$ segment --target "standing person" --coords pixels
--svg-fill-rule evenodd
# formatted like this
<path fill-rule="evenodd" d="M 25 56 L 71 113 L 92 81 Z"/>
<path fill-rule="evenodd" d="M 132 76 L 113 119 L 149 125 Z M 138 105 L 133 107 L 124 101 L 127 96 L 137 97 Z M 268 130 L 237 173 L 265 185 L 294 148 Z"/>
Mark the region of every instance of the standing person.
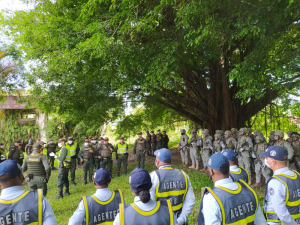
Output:
<path fill-rule="evenodd" d="M 151 150 L 150 155 L 152 156 L 154 152 L 156 149 L 156 134 L 155 136 L 154 131 L 151 131 Z"/>
<path fill-rule="evenodd" d="M 137 158 L 137 166 L 138 168 L 142 168 L 144 169 L 145 160 L 145 156 L 147 156 L 146 151 L 146 144 L 147 140 L 142 137 L 142 133 L 140 131 L 138 134 L 138 138 L 135 142 L 133 148 L 133 156 Z"/>
<path fill-rule="evenodd" d="M 286 140 L 288 143 L 292 145 L 293 141 L 292 135 L 294 132 L 293 131 L 289 131 L 287 132 L 288 138 Z"/>
<path fill-rule="evenodd" d="M 93 183 L 97 191 L 92 195 L 82 197 L 78 207 L 69 220 L 69 225 L 77 225 L 86 224 L 90 225 L 99 224 L 112 224 L 118 212 L 119 205 L 124 203 L 123 195 L 120 189 L 113 191 L 109 190 L 108 187 L 111 181 L 110 173 L 106 169 L 100 168 L 95 172 L 94 179 Z"/>
<path fill-rule="evenodd" d="M 20 152 L 18 148 L 19 143 L 20 145 L 19 141 L 15 141 L 13 145 L 9 148 L 8 157 L 9 160 L 15 160 L 19 162 L 20 158 Z"/>
<path fill-rule="evenodd" d="M 181 133 L 180 140 L 178 147 L 180 151 L 182 161 L 182 165 L 180 166 L 185 167 L 189 166 L 188 165 L 188 149 L 187 151 L 188 146 L 188 142 L 189 138 L 186 134 L 186 130 L 185 129 L 181 129 Z"/>
<path fill-rule="evenodd" d="M 21 157 L 17 160 L 20 166 L 24 165 L 23 164 L 24 158 L 24 152 L 22 151 L 23 145 L 20 141 L 18 145 L 18 149 L 20 156 Z"/>
<path fill-rule="evenodd" d="M 162 148 L 164 149 L 157 150 L 154 154 L 156 155 L 155 163 L 158 169 L 154 171 L 150 174 L 152 185 L 151 190 L 150 188 L 151 199 L 157 201 L 162 201 L 168 199 L 170 199 L 172 206 L 174 212 L 176 216 L 178 225 L 187 224 L 188 222 L 188 218 L 191 213 L 195 203 L 195 198 L 192 186 L 189 178 L 187 174 L 181 170 L 175 169 L 171 167 L 172 155 L 169 149 Z"/>
<path fill-rule="evenodd" d="M 292 147 L 288 142 L 283 139 L 284 137 L 284 133 L 280 130 L 279 130 L 275 132 L 275 137 L 274 137 L 276 141 L 274 145 L 275 146 L 280 146 L 280 147 L 285 149 L 288 153 L 288 160 L 287 162 L 289 167 L 290 160 L 292 160 L 294 155 L 294 151 Z"/>
<path fill-rule="evenodd" d="M 250 137 L 254 145 L 255 141 L 255 135 L 251 133 L 254 131 L 250 128 L 245 129 L 247 130 L 247 136 Z"/>
<path fill-rule="evenodd" d="M 26 158 L 23 165 L 22 170 L 24 172 L 28 170 L 28 179 L 29 177 L 28 186 L 30 191 L 41 189 L 43 190 L 43 195 L 46 196 L 47 192 L 47 183 L 50 177 L 51 173 L 51 169 L 48 162 L 47 157 L 47 156 L 41 154 L 42 148 L 42 147 L 39 143 L 35 143 L 34 145 L 33 143 L 33 152 L 29 155 Z"/>
<path fill-rule="evenodd" d="M 240 180 L 240 179 L 246 182 L 247 184 L 249 181 L 249 174 L 244 168 L 236 166 L 236 157 L 235 152 L 230 149 L 226 149 L 221 153 L 228 159 L 230 167 L 229 170 L 229 176 L 233 182 L 236 182 Z"/>
<path fill-rule="evenodd" d="M 100 155 L 101 147 L 101 145 L 99 149 L 98 148 L 97 141 L 96 137 L 92 137 L 88 138 L 90 139 L 90 146 L 93 150 L 95 154 L 95 156 Z M 98 164 L 99 166 L 99 160 L 100 162 L 99 157 L 97 160 L 97 156 L 94 160 L 94 166 L 97 171 Z M 100 166 L 101 168 L 101 165 Z"/>
<path fill-rule="evenodd" d="M 210 177 L 214 183 L 214 187 L 212 188 L 207 187 L 202 198 L 198 220 L 198 225 L 209 224 L 248 224 L 265 225 L 267 224 L 260 207 L 257 194 L 255 192 L 247 183 L 242 180 L 234 183 L 229 177 L 229 163 L 227 158 L 222 154 L 217 153 L 211 156 L 206 166 L 208 167 L 208 172 Z"/>
<path fill-rule="evenodd" d="M 268 138 L 268 146 L 272 146 L 276 143 L 275 136 L 272 134 L 270 134 Z"/>
<path fill-rule="evenodd" d="M 36 139 L 36 143 L 37 143 L 41 142 L 41 139 Z"/>
<path fill-rule="evenodd" d="M 189 167 L 189 168 L 198 170 L 199 168 L 199 158 L 200 148 L 202 141 L 202 139 L 197 135 L 197 131 L 196 130 L 192 130 L 191 134 L 192 136 L 189 145 L 190 151 L 190 155 L 192 162 L 192 166 Z"/>
<path fill-rule="evenodd" d="M 176 224 L 176 218 L 172 210 L 171 204 L 169 200 L 165 201 L 157 201 L 150 198 L 150 189 L 152 185 L 151 180 L 149 173 L 145 169 L 137 168 L 132 171 L 129 179 L 131 190 L 135 195 L 134 199 L 134 203 L 130 204 L 120 204 L 119 211 L 114 221 L 113 225 L 121 225 L 119 224 L 128 225 L 161 225 L 165 224 L 172 225 Z"/>
<path fill-rule="evenodd" d="M 292 141 L 292 146 L 294 150 L 294 155 L 293 159 L 291 163 L 291 168 L 298 171 L 299 173 L 300 171 L 300 142 L 299 140 L 300 134 L 296 132 L 293 132 L 292 136 L 293 142 Z"/>
<path fill-rule="evenodd" d="M 68 141 L 65 146 L 66 149 L 68 149 L 70 157 L 70 167 L 71 183 L 72 185 L 76 185 L 75 179 L 76 163 L 77 158 L 77 154 L 79 151 L 78 149 L 79 147 L 77 143 L 74 143 L 74 140 L 72 136 L 71 135 L 68 139 Z"/>
<path fill-rule="evenodd" d="M 228 130 L 225 131 L 226 147 L 228 149 L 230 149 L 236 152 L 237 141 L 232 137 L 232 132 Z"/>
<path fill-rule="evenodd" d="M 217 133 L 213 136 L 215 137 L 215 141 L 213 143 L 213 148 L 214 152 L 212 153 L 219 152 L 220 152 L 225 149 L 226 145 L 224 144 L 226 143 L 221 140 L 221 135 Z"/>
<path fill-rule="evenodd" d="M 22 189 L 22 185 L 24 180 L 24 177 L 17 162 L 13 160 L 7 160 L 4 162 L 0 163 L 0 185 L 1 189 L 0 202 L 0 217 L 3 224 L 34 224 L 53 225 L 57 225 L 56 219 L 52 209 L 49 203 L 42 193 L 42 190 L 34 191 L 26 191 Z"/>
<path fill-rule="evenodd" d="M 269 146 L 267 151 L 259 153 L 260 156 L 265 158 L 265 164 L 273 171 L 274 175 L 268 181 L 266 188 L 265 201 L 264 206 L 264 210 L 265 216 L 269 225 L 281 224 L 290 225 L 295 225 L 300 224 L 300 213 L 299 215 L 300 199 L 299 191 L 300 189 L 300 176 L 298 172 L 289 170 L 287 164 L 288 154 L 286 150 L 279 146 Z"/>
<path fill-rule="evenodd" d="M 127 174 L 127 170 L 128 154 L 128 146 L 124 141 L 124 137 L 120 137 L 120 142 L 116 145 L 115 149 L 117 160 L 117 174 L 118 178 L 120 175 L 120 171 L 122 163 L 124 168 L 124 173 Z"/>
<path fill-rule="evenodd" d="M 161 129 L 157 130 L 156 139 L 156 149 L 161 149 L 162 147 L 162 135 L 160 130 Z"/>
<path fill-rule="evenodd" d="M 112 153 L 114 150 L 113 145 L 109 143 L 109 139 L 107 137 L 105 138 L 104 139 L 104 144 L 100 146 L 100 157 L 98 157 L 100 160 L 100 167 L 103 168 L 107 167 L 107 169 L 110 173 L 110 174 L 112 178 Z"/>
<path fill-rule="evenodd" d="M 42 146 L 42 150 L 40 154 L 44 155 L 48 157 L 48 151 L 46 147 L 45 149 L 45 144 L 42 140 L 41 142 L 38 143 Z"/>
<path fill-rule="evenodd" d="M 0 163 L 6 160 L 7 156 L 6 158 L 6 153 L 4 144 L 2 143 L 0 143 Z"/>
<path fill-rule="evenodd" d="M 61 148 L 61 149 L 58 156 L 53 153 L 52 152 L 50 156 L 53 156 L 59 160 L 59 167 L 57 181 L 57 186 L 59 190 L 59 194 L 53 198 L 56 199 L 63 198 L 63 195 L 70 195 L 69 188 L 69 181 L 68 176 L 70 169 L 71 153 L 65 146 L 66 140 L 62 138 L 58 142 L 58 147 Z M 65 187 L 65 191 L 63 194 L 63 187 Z"/>
<path fill-rule="evenodd" d="M 203 145 L 201 154 L 203 163 L 204 166 L 207 163 L 209 158 L 212 153 L 213 148 L 212 145 L 212 138 L 209 134 L 209 130 L 208 129 L 204 129 L 202 132 L 203 138 Z M 205 170 L 205 166 L 202 170 L 203 171 Z"/>
<path fill-rule="evenodd" d="M 241 128 L 239 131 L 239 137 L 237 145 L 238 155 L 238 165 L 246 169 L 249 174 L 249 184 L 251 181 L 251 167 L 250 152 L 253 151 L 253 144 L 251 138 L 246 136 L 246 130 L 245 128 Z"/>
<path fill-rule="evenodd" d="M 264 165 L 264 159 L 263 157 L 259 157 L 258 154 L 261 152 L 265 152 L 268 147 L 266 143 L 264 142 L 264 138 L 261 136 L 256 136 L 255 140 L 256 144 L 254 147 L 254 151 L 252 154 L 252 156 L 254 159 L 255 166 L 256 182 L 252 187 L 253 188 L 257 188 L 261 186 L 261 176 L 263 175 L 265 179 L 266 183 L 270 176 L 271 172 L 269 168 Z"/>
<path fill-rule="evenodd" d="M 25 151 L 27 155 L 30 155 L 32 153 L 33 141 L 30 137 L 28 143 L 25 147 Z"/>
<path fill-rule="evenodd" d="M 97 156 L 101 155 L 100 154 L 100 151 L 101 147 L 104 143 L 104 141 L 103 137 L 100 137 L 98 140 L 98 142 L 95 147 L 95 151 L 94 156 L 95 154 L 95 166 L 94 166 L 96 169 L 97 171 L 100 167 L 100 160 Z"/>
<path fill-rule="evenodd" d="M 146 131 L 146 138 L 147 142 L 146 147 L 148 157 L 149 156 L 151 156 L 151 133 L 150 135 L 149 131 Z"/>
<path fill-rule="evenodd" d="M 50 139 L 48 142 L 47 146 L 46 146 L 48 158 L 50 165 L 50 166 L 52 169 L 53 171 L 54 167 L 54 163 L 55 159 L 53 156 L 50 156 L 50 153 L 56 153 L 57 144 L 53 142 L 53 139 Z"/>
<path fill-rule="evenodd" d="M 94 164 L 93 166 L 94 156 L 94 151 L 89 144 L 87 138 L 86 141 L 84 145 L 81 149 L 78 154 L 78 158 L 80 159 L 81 163 L 83 163 L 84 181 L 84 185 L 88 184 L 87 183 L 87 174 L 89 171 L 89 182 L 93 182 L 92 179 L 93 170 Z"/>
<path fill-rule="evenodd" d="M 166 131 L 163 131 L 162 140 L 162 148 L 168 148 L 169 138 L 167 134 L 166 135 Z"/>
<path fill-rule="evenodd" d="M 238 131 L 236 128 L 231 128 L 232 135 L 232 139 L 233 137 L 237 142 L 239 138 Z"/>

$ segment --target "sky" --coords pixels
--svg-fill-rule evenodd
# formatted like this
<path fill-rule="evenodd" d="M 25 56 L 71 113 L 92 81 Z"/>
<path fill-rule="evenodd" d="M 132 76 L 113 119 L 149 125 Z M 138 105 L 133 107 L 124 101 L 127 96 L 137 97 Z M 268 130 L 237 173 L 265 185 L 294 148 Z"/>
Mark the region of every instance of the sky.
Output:
<path fill-rule="evenodd" d="M 7 10 L 11 11 L 26 10 L 31 9 L 33 7 L 32 4 L 26 5 L 23 1 L 19 0 L 0 0 L 0 10 Z"/>

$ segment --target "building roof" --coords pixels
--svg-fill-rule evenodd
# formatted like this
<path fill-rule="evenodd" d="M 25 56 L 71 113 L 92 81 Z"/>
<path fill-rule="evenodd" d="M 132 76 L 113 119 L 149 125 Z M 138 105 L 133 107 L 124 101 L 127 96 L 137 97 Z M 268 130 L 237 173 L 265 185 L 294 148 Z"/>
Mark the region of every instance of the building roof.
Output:
<path fill-rule="evenodd" d="M 15 109 L 25 109 L 25 108 L 28 104 L 28 102 L 20 103 L 18 103 L 19 99 L 19 97 L 17 96 L 5 96 L 6 100 L 5 104 L 0 102 L 0 108 L 5 110 L 10 109 L 10 110 Z M 34 108 L 36 107 L 32 106 L 27 109 L 36 109 Z"/>

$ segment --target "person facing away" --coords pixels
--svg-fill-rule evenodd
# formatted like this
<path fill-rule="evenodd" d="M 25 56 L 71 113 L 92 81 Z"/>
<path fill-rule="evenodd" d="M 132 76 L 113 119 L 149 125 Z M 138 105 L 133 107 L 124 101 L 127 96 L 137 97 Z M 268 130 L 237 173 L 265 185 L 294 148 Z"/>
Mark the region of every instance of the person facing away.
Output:
<path fill-rule="evenodd" d="M 56 219 L 52 209 L 49 203 L 42 193 L 42 190 L 40 189 L 36 191 L 26 191 L 22 189 L 22 185 L 24 180 L 24 177 L 19 166 L 15 160 L 6 160 L 0 164 L 0 185 L 1 189 L 0 202 L 0 222 L 5 225 L 12 224 L 34 224 L 53 225 L 57 225 Z"/>
<path fill-rule="evenodd" d="M 149 173 L 145 170 L 141 168 L 135 168 L 130 175 L 129 181 L 131 189 L 135 196 L 134 203 L 130 204 L 120 204 L 119 212 L 114 221 L 113 225 L 150 225 L 171 225 L 176 224 L 176 218 L 172 210 L 170 200 L 164 201 L 156 201 L 151 199 L 149 191 L 152 185 L 151 180 Z"/>
<path fill-rule="evenodd" d="M 78 207 L 69 220 L 69 225 L 73 225 L 86 224 L 90 225 L 99 224 L 112 224 L 118 212 L 119 205 L 124 203 L 123 195 L 120 189 L 113 191 L 108 189 L 109 184 L 111 181 L 111 177 L 109 171 L 103 168 L 101 168 L 96 171 L 94 175 L 94 179 L 93 183 L 96 189 L 96 191 L 93 195 L 89 196 L 84 196 L 82 197 Z"/>

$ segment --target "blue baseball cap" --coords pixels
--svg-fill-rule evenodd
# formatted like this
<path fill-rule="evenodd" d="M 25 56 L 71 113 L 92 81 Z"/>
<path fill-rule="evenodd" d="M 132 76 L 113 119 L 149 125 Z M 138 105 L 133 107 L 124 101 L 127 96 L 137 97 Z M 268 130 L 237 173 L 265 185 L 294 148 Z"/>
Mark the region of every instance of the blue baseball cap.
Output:
<path fill-rule="evenodd" d="M 135 168 L 131 173 L 129 178 L 129 182 L 132 190 L 136 192 L 142 191 L 145 190 L 150 190 L 150 189 L 152 186 L 151 178 L 147 170 L 140 168 Z"/>
<path fill-rule="evenodd" d="M 287 158 L 288 154 L 286 150 L 279 146 L 269 146 L 266 150 L 265 152 L 261 152 L 260 151 L 259 156 L 264 157 L 269 157 L 279 161 L 283 161 L 287 160 Z"/>
<path fill-rule="evenodd" d="M 18 163 L 14 160 L 7 160 L 1 163 L 0 164 L 0 177 L 6 175 L 8 175 L 12 177 L 8 179 L 0 179 L 0 182 L 3 182 L 12 180 L 21 174 L 21 169 Z"/>
<path fill-rule="evenodd" d="M 212 155 L 211 155 L 208 161 L 209 162 L 204 165 L 205 167 L 209 167 L 215 170 L 216 170 L 220 171 L 220 167 L 224 164 L 227 164 L 229 168 L 229 162 L 226 156 L 225 156 L 221 153 L 216 153 Z"/>
<path fill-rule="evenodd" d="M 221 152 L 226 158 L 227 156 L 227 159 L 231 161 L 235 161 L 236 160 L 236 156 L 234 151 L 230 149 L 226 149 Z"/>
<path fill-rule="evenodd" d="M 102 168 L 99 169 L 95 172 L 94 177 L 95 182 L 99 185 L 104 185 L 110 183 L 111 179 L 111 177 L 109 173 L 106 169 Z"/>
<path fill-rule="evenodd" d="M 163 148 L 162 149 L 156 150 L 154 153 L 154 154 L 160 161 L 165 162 L 165 160 L 169 159 L 172 160 L 172 154 L 169 149 Z"/>

